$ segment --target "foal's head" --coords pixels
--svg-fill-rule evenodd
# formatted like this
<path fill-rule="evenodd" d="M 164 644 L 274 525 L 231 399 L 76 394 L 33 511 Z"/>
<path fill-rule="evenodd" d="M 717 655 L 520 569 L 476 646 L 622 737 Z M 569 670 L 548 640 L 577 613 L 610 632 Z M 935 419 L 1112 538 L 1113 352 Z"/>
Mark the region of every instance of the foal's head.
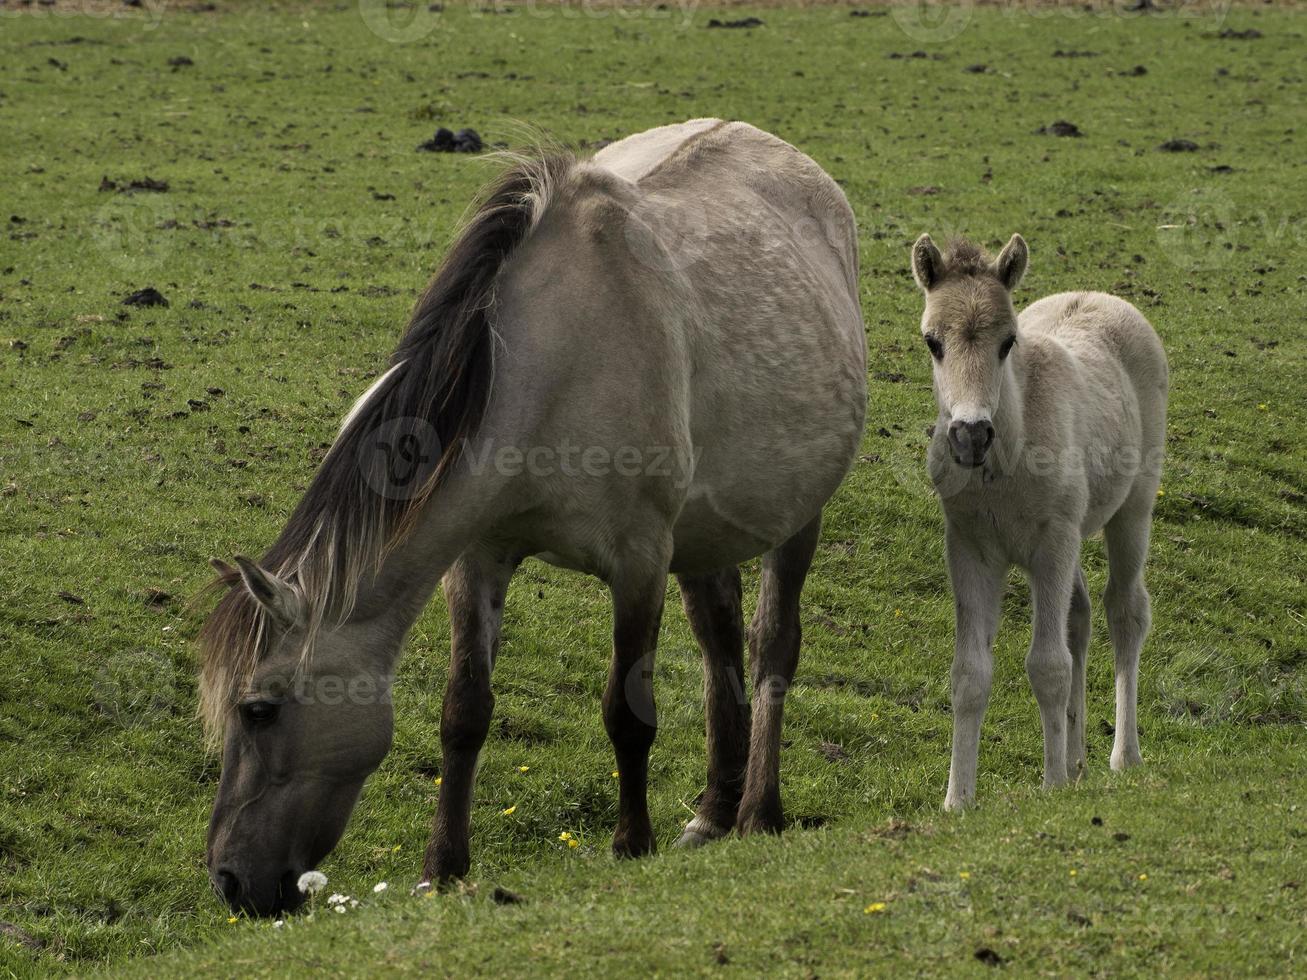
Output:
<path fill-rule="evenodd" d="M 233 910 L 261 916 L 294 910 L 303 900 L 296 885 L 300 874 L 317 866 L 339 841 L 366 777 L 378 766 L 390 747 L 393 727 L 389 672 L 396 639 L 366 622 L 318 627 L 301 588 L 240 557 L 238 570 L 215 562 L 230 587 L 201 634 L 204 657 L 201 691 L 204 714 L 211 735 L 222 737 L 223 771 L 209 827 L 207 860 L 212 884 Z"/>
<path fill-rule="evenodd" d="M 912 249 L 913 274 L 926 299 L 921 329 L 933 359 L 934 387 L 941 411 L 948 416 L 948 443 L 955 463 L 974 468 L 984 463 L 994 438 L 993 414 L 997 407 L 1007 367 L 1006 360 L 1017 340 L 1017 319 L 1010 292 L 1019 284 L 1027 265 L 1027 247 L 1020 235 L 1013 235 L 996 260 L 968 241 L 955 241 L 943 255 L 928 235 L 921 235 Z"/>

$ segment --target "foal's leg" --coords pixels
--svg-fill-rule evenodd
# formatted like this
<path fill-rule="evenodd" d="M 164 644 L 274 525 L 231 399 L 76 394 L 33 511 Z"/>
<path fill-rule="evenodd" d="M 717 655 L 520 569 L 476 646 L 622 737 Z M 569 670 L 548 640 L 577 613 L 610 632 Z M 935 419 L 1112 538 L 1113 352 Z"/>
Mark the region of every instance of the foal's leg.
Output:
<path fill-rule="evenodd" d="M 1072 662 L 1071 687 L 1067 710 L 1067 778 L 1073 781 L 1080 777 L 1085 768 L 1086 750 L 1085 730 L 1087 654 L 1092 632 L 1090 598 L 1081 567 L 1076 566 L 1068 622 L 1068 644 Z"/>
<path fill-rule="evenodd" d="M 749 631 L 753 693 L 752 726 L 746 779 L 736 825 L 741 834 L 757 832 L 780 832 L 784 820 L 779 790 L 779 760 L 784 699 L 797 667 L 801 634 L 799 597 L 819 539 L 821 521 L 820 514 L 790 539 L 763 556 L 759 603 Z"/>
<path fill-rule="evenodd" d="M 693 846 L 726 835 L 735 823 L 744 783 L 749 747 L 749 707 L 743 684 L 743 624 L 741 608 L 741 580 L 738 568 L 732 567 L 703 575 L 682 575 L 678 577 L 683 603 L 689 622 L 703 653 L 708 768 L 707 787 L 696 814 L 677 842 L 678 846 Z"/>
<path fill-rule="evenodd" d="M 1111 768 L 1119 770 L 1141 763 L 1137 726 L 1137 685 L 1140 652 L 1151 623 L 1150 599 L 1144 584 L 1143 571 L 1150 535 L 1152 497 L 1156 488 L 1148 488 L 1148 499 L 1136 507 L 1131 499 L 1105 526 L 1109 576 L 1104 598 L 1108 622 L 1115 653 L 1116 721 L 1114 744 L 1110 760 Z"/>
<path fill-rule="evenodd" d="M 614 747 L 619 777 L 619 816 L 612 848 L 617 857 L 638 857 L 655 851 L 655 842 L 647 805 L 648 757 L 657 730 L 653 685 L 654 654 L 664 601 L 668 569 L 666 560 L 649 569 L 624 568 L 611 582 L 614 611 L 613 659 L 603 701 L 604 725 Z"/>
<path fill-rule="evenodd" d="M 953 721 L 952 746 L 949 782 L 944 809 L 959 810 L 973 803 L 975 795 L 980 730 L 990 694 L 992 678 L 992 649 L 998 624 L 1007 569 L 1005 562 L 987 558 L 950 528 L 946 533 L 946 551 L 955 606 L 955 650 L 951 673 Z"/>
<path fill-rule="evenodd" d="M 445 575 L 443 585 L 451 622 L 451 660 L 441 719 L 442 778 L 432 835 L 425 855 L 423 882 L 445 882 L 465 876 L 470 867 L 469 824 L 474 779 L 479 755 L 489 729 L 494 702 L 490 680 L 499 645 L 504 598 L 518 561 L 471 551 L 460 557 Z"/>
<path fill-rule="evenodd" d="M 1077 528 L 1060 533 L 1049 533 L 1041 543 L 1029 570 L 1034 612 L 1034 626 L 1031 646 L 1026 661 L 1027 671 L 1040 711 L 1044 740 L 1044 787 L 1049 788 L 1062 785 L 1067 781 L 1068 716 L 1073 674 L 1071 653 L 1068 646 L 1069 620 L 1080 542 Z"/>

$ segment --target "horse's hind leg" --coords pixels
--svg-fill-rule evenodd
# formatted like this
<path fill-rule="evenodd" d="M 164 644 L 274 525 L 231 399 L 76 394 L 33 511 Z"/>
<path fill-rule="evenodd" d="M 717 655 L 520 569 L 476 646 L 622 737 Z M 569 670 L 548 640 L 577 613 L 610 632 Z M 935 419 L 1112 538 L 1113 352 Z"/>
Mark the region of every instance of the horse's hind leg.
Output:
<path fill-rule="evenodd" d="M 1090 598 L 1082 569 L 1077 565 L 1072 592 L 1068 621 L 1068 644 L 1072 661 L 1071 686 L 1067 709 L 1067 739 L 1066 762 L 1068 779 L 1074 781 L 1081 776 L 1085 767 L 1086 751 L 1085 725 L 1087 656 L 1092 631 Z"/>
<path fill-rule="evenodd" d="M 494 702 L 490 678 L 498 651 L 504 601 L 509 582 L 519 561 L 472 550 L 460 557 L 445 575 L 443 585 L 451 621 L 451 660 L 441 719 L 442 778 L 432 835 L 425 855 L 423 879 L 426 883 L 445 882 L 465 876 L 470 868 L 469 823 L 475 774 L 479 755 L 490 726 Z"/>
<path fill-rule="evenodd" d="M 703 575 L 680 575 L 678 580 L 687 617 L 703 653 L 708 769 L 706 789 L 695 816 L 677 842 L 678 846 L 694 846 L 727 834 L 734 826 L 743 788 L 749 748 L 749 708 L 743 685 L 743 623 L 741 607 L 741 580 L 738 568 L 732 567 Z"/>
<path fill-rule="evenodd" d="M 656 732 L 656 715 L 653 686 L 654 656 L 664 601 L 668 568 L 666 558 L 657 564 L 623 568 L 610 584 L 614 606 L 613 658 L 603 701 L 604 724 L 615 751 L 619 781 L 619 816 L 612 849 L 618 857 L 638 857 L 655 851 L 655 842 L 647 805 L 648 757 Z"/>
<path fill-rule="evenodd" d="M 779 760 L 784 699 L 797 667 L 801 634 L 799 597 L 819 539 L 821 519 L 819 515 L 789 540 L 763 557 L 759 603 L 749 631 L 751 669 L 753 684 L 752 727 L 746 781 L 736 826 L 744 834 L 761 831 L 780 832 L 784 820 L 779 790 Z"/>
<path fill-rule="evenodd" d="M 1146 486 L 1132 496 L 1105 527 L 1109 575 L 1104 601 L 1115 654 L 1116 720 L 1114 744 L 1110 760 L 1112 769 L 1123 769 L 1141 762 L 1137 726 L 1137 689 L 1140 652 L 1151 623 L 1150 599 L 1144 584 L 1143 571 L 1150 535 L 1152 497 L 1156 494 L 1155 486 Z"/>

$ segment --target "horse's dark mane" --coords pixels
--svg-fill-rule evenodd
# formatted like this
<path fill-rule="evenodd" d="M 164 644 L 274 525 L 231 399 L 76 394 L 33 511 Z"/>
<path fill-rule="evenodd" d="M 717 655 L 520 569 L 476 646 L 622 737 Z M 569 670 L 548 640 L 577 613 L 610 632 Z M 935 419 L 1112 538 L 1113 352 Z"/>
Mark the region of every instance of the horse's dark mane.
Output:
<path fill-rule="evenodd" d="M 494 359 L 493 313 L 495 285 L 506 260 L 534 228 L 555 187 L 572 170 L 574 158 L 560 152 L 517 159 L 486 191 L 415 308 L 385 376 L 353 412 L 276 541 L 260 561 L 264 568 L 297 584 L 313 604 L 319 622 L 328 599 L 347 612 L 363 572 L 376 568 L 386 552 L 406 531 L 482 419 L 490 393 Z M 246 589 L 228 579 L 220 579 L 214 587 L 230 586 L 200 631 L 202 713 L 211 736 L 217 734 L 226 711 L 251 672 L 266 638 L 263 613 Z M 421 419 L 433 428 L 439 446 L 423 445 L 440 460 L 413 493 L 384 493 L 387 484 L 386 457 L 369 446 L 383 432 L 410 419 Z"/>

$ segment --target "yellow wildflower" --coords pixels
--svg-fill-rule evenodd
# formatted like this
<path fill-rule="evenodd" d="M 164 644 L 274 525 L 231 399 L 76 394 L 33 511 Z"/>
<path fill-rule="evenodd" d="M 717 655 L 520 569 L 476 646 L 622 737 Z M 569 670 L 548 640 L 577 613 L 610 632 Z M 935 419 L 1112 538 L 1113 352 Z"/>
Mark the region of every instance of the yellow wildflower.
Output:
<path fill-rule="evenodd" d="M 1147 873 L 1141 873 L 1137 876 L 1139 881 L 1147 881 L 1149 877 Z"/>
<path fill-rule="evenodd" d="M 1078 869 L 1072 868 L 1069 872 L 1070 877 L 1076 877 L 1078 874 Z"/>
<path fill-rule="evenodd" d="M 887 906 L 885 902 L 873 902 L 864 908 L 864 914 L 876 914 L 884 912 L 886 910 Z"/>
<path fill-rule="evenodd" d="M 522 765 L 517 768 L 520 773 L 525 773 L 529 771 L 530 767 L 526 765 Z"/>
<path fill-rule="evenodd" d="M 442 783 L 442 777 L 438 776 L 434 779 L 434 784 L 439 787 Z"/>
<path fill-rule="evenodd" d="M 619 771 L 617 770 L 613 770 L 611 774 L 613 779 L 614 778 L 618 778 L 619 776 Z"/>
<path fill-rule="evenodd" d="M 578 848 L 581 844 L 574 838 L 572 838 L 567 841 L 567 846 L 572 849 Z"/>
<path fill-rule="evenodd" d="M 515 805 L 510 806 L 502 811 L 502 815 L 508 816 L 513 814 L 517 808 L 517 804 L 513 804 Z"/>
<path fill-rule="evenodd" d="M 232 916 L 227 919 L 228 924 L 234 924 L 238 921 L 236 916 Z"/>
<path fill-rule="evenodd" d="M 971 876 L 970 872 L 966 871 L 959 872 L 959 877 L 963 880 L 969 880 Z"/>

